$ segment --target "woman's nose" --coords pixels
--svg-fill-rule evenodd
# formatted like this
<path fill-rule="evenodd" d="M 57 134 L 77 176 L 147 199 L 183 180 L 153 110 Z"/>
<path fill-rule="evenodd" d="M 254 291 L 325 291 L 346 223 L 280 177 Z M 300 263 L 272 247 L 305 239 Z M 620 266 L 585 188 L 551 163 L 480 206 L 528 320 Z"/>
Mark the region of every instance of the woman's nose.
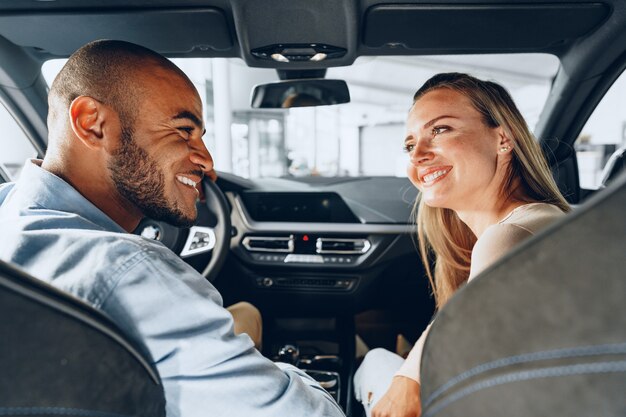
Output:
<path fill-rule="evenodd" d="M 413 149 L 410 153 L 410 160 L 411 164 L 416 166 L 421 164 L 432 159 L 434 155 L 430 146 L 430 140 L 427 138 L 418 138 L 415 144 Z"/>

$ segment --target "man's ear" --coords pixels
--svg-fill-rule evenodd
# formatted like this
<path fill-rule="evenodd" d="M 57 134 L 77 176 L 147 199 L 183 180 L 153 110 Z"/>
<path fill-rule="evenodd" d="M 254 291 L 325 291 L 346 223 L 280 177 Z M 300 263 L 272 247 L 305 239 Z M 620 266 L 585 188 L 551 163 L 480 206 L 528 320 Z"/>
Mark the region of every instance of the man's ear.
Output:
<path fill-rule="evenodd" d="M 87 96 L 79 96 L 72 101 L 69 108 L 70 125 L 76 137 L 86 146 L 92 149 L 100 148 L 104 145 L 102 140 L 104 137 L 103 126 L 108 112 L 104 105 L 94 98 Z"/>

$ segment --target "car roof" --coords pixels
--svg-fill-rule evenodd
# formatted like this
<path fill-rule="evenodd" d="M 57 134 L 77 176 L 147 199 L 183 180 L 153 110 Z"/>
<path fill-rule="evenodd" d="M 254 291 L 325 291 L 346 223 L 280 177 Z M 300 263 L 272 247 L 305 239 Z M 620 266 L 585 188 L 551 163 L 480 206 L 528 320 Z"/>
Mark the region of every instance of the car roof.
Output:
<path fill-rule="evenodd" d="M 216 0 L 173 1 L 133 0 L 86 1 L 82 0 L 68 0 L 25 2 L 18 0 L 4 0 L 0 6 L 0 33 L 15 44 L 32 47 L 39 55 L 68 56 L 81 45 L 92 40 L 106 38 L 124 39 L 142 44 L 169 56 L 241 57 L 250 66 L 290 69 L 302 69 L 349 65 L 359 56 L 444 54 L 459 53 L 548 52 L 562 57 L 580 41 L 594 32 L 602 32 L 606 37 L 623 31 L 625 19 L 623 2 L 619 0 L 596 2 L 577 0 L 558 1 L 532 0 L 502 2 L 486 1 L 479 3 L 459 0 L 402 2 L 367 0 L 335 0 L 322 3 L 305 0 L 224 1 Z M 347 51 L 342 57 L 318 62 L 305 61 L 284 63 L 261 59 L 252 53 L 254 49 L 277 44 L 312 44 L 334 45 Z"/>

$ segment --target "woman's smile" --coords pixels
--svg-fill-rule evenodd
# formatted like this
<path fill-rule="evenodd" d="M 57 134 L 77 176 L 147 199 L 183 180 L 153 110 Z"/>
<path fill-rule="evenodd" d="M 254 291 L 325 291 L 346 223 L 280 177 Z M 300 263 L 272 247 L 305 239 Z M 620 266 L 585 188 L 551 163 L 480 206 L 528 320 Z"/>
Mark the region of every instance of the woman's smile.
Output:
<path fill-rule="evenodd" d="M 421 184 L 425 187 L 429 187 L 438 182 L 442 180 L 452 170 L 452 166 L 447 166 L 443 167 L 439 166 L 419 170 L 419 177 Z"/>

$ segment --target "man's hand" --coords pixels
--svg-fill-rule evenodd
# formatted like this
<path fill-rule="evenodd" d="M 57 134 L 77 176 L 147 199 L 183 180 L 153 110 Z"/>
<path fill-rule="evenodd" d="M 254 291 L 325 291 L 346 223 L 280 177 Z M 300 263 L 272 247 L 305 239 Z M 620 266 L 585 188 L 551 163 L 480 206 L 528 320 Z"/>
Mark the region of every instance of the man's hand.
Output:
<path fill-rule="evenodd" d="M 395 376 L 388 390 L 385 394 L 376 404 L 372 410 L 371 417 L 419 417 L 421 413 L 420 384 L 409 378 L 402 376 Z"/>

